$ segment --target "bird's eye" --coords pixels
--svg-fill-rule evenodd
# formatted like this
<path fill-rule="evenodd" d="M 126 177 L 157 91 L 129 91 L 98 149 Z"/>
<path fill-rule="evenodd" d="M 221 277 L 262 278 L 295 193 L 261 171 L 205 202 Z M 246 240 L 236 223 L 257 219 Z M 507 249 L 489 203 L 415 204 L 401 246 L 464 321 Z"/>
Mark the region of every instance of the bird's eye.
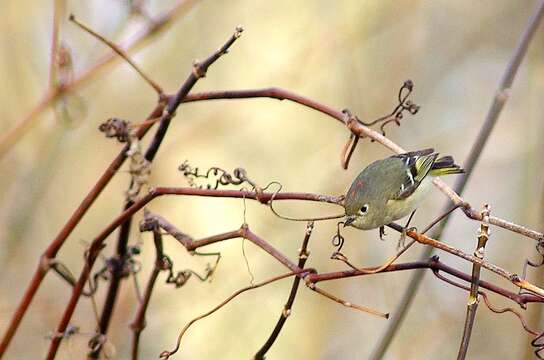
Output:
<path fill-rule="evenodd" d="M 364 204 L 359 211 L 359 213 L 360 215 L 364 215 L 368 210 L 368 204 Z"/>

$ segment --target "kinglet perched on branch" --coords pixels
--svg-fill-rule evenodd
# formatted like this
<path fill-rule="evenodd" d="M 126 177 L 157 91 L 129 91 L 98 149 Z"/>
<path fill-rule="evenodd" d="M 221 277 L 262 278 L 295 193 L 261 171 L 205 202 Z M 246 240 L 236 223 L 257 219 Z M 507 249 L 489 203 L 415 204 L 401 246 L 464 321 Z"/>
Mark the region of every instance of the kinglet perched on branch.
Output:
<path fill-rule="evenodd" d="M 439 158 L 432 148 L 396 155 L 373 162 L 364 169 L 353 182 L 345 197 L 344 207 L 347 218 L 344 226 L 350 225 L 360 229 L 367 230 L 379 228 L 383 231 L 383 226 L 408 215 L 417 208 L 431 187 L 433 178 L 437 176 L 464 173 L 464 170 L 454 163 L 453 157 L 449 156 Z"/>

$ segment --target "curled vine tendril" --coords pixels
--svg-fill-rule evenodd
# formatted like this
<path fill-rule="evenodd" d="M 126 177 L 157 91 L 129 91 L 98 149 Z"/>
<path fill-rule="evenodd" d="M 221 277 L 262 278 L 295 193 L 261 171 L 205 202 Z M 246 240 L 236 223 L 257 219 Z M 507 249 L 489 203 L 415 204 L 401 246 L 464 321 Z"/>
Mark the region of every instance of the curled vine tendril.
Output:
<path fill-rule="evenodd" d="M 389 124 L 393 122 L 400 126 L 405 112 L 414 115 L 419 111 L 420 106 L 408 99 L 412 92 L 415 84 L 410 80 L 406 80 L 401 87 L 398 93 L 398 103 L 391 113 L 370 122 L 363 122 L 348 109 L 343 110 L 345 124 L 348 125 L 352 120 L 368 127 L 381 123 L 380 127 L 381 135 L 386 136 L 385 127 Z M 357 146 L 360 137 L 354 133 L 350 133 L 349 137 L 341 152 L 341 164 L 344 169 L 348 168 L 350 160 Z M 371 143 L 376 140 L 371 139 Z"/>
<path fill-rule="evenodd" d="M 168 256 L 163 254 L 162 260 L 162 264 L 161 269 L 168 271 L 168 275 L 166 281 L 167 284 L 174 284 L 175 287 L 178 288 L 182 287 L 192 276 L 195 276 L 202 282 L 206 281 L 211 279 L 216 269 L 218 264 L 221 257 L 220 253 L 198 253 L 198 255 L 206 256 L 211 255 L 217 257 L 214 265 L 207 264 L 203 275 L 202 275 L 191 269 L 187 269 L 179 271 L 176 273 L 174 273 L 173 266 L 173 262 Z"/>
<path fill-rule="evenodd" d="M 124 261 L 122 261 L 115 257 L 105 258 L 103 267 L 93 274 L 93 275 L 89 280 L 89 290 L 82 290 L 82 295 L 86 297 L 90 297 L 94 295 L 98 289 L 99 282 L 102 280 L 107 281 L 111 279 L 111 275 L 122 263 L 123 265 L 121 276 L 126 278 L 132 274 L 137 274 L 141 269 L 141 263 L 134 257 L 140 254 L 140 247 L 135 245 L 136 246 L 129 246 Z M 54 259 L 49 262 L 49 268 L 59 275 L 63 280 L 73 287 L 76 285 L 77 281 L 74 275 L 66 265 L 58 260 Z M 87 256 L 87 250 L 85 253 L 85 259 Z"/>
<path fill-rule="evenodd" d="M 273 203 L 275 199 L 280 192 L 282 188 L 282 184 L 276 181 L 272 181 L 263 190 L 269 189 L 272 185 L 277 185 L 278 189 L 273 193 L 268 203 L 269 207 L 274 215 L 282 219 L 292 221 L 305 221 L 303 222 L 312 221 L 318 221 L 334 219 L 341 218 L 345 216 L 345 214 L 332 215 L 328 216 L 321 217 L 305 218 L 298 218 L 290 217 L 283 215 L 279 214 L 277 210 L 273 207 Z"/>
<path fill-rule="evenodd" d="M 340 225 L 344 225 L 344 223 L 345 222 L 341 221 L 337 223 L 337 230 L 336 234 L 332 237 L 331 244 L 332 242 L 333 247 L 337 247 L 335 253 L 340 253 L 341 250 L 343 246 L 345 240 L 340 231 Z"/>
<path fill-rule="evenodd" d="M 532 261 L 528 258 L 526 259 L 523 268 L 522 277 L 525 281 L 527 274 L 527 270 L 529 266 L 535 268 L 536 268 L 540 267 L 544 265 L 544 240 L 540 239 L 535 246 L 537 254 L 539 255 L 540 259 L 536 261 Z M 520 294 L 523 293 L 521 288 L 519 292 Z"/>
<path fill-rule="evenodd" d="M 403 119 L 405 111 L 414 116 L 419 110 L 420 106 L 408 99 L 412 93 L 414 86 L 413 81 L 407 79 L 403 84 L 399 90 L 398 95 L 398 103 L 391 113 L 385 116 L 379 118 L 373 121 L 367 123 L 362 121 L 358 119 L 359 122 L 366 126 L 372 126 L 381 123 L 380 128 L 381 133 L 385 136 L 385 128 L 388 124 L 393 122 L 400 126 L 400 121 Z"/>
<path fill-rule="evenodd" d="M 536 336 L 537 337 L 531 341 L 531 347 L 532 345 L 535 349 L 534 353 L 537 358 L 540 359 L 544 359 L 542 352 L 544 351 L 544 332 L 543 332 Z"/>
<path fill-rule="evenodd" d="M 205 185 L 206 189 L 218 189 L 220 185 L 226 186 L 227 185 L 240 185 L 245 182 L 256 188 L 256 184 L 248 178 L 246 170 L 242 168 L 235 168 L 232 174 L 221 168 L 217 167 L 211 167 L 204 173 L 200 172 L 199 167 L 192 167 L 186 159 L 178 168 L 182 173 L 183 175 L 187 179 L 191 187 L 204 188 L 203 185 L 198 185 L 196 179 L 200 178 L 209 180 L 210 182 Z"/>

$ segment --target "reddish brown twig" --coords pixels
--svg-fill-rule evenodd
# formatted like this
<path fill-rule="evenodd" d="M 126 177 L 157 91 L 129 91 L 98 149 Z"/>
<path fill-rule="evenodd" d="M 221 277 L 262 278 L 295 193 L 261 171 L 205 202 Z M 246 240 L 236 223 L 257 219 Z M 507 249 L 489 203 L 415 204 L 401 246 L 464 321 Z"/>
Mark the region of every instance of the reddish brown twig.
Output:
<path fill-rule="evenodd" d="M 210 66 L 221 57 L 240 36 L 242 31 L 242 27 L 237 27 L 234 33 L 223 46 L 213 53 L 201 63 L 194 63 L 193 70 L 187 79 L 175 95 L 167 97 L 167 105 L 166 110 L 162 117 L 145 122 L 139 126 L 150 126 L 160 119 L 160 124 L 144 155 L 144 159 L 150 164 L 153 160 L 166 134 L 173 116 L 182 99 L 187 95 L 190 90 L 199 79 L 204 76 Z M 119 235 L 117 247 L 117 254 L 110 284 L 106 297 L 99 325 L 99 332 L 106 335 L 109 325 L 123 273 L 126 250 L 130 229 L 131 221 L 130 217 L 122 226 Z M 89 28 L 85 29 L 105 42 L 122 56 L 129 59 L 122 51 L 102 37 L 93 33 Z M 90 353 L 90 357 L 97 358 L 102 347 L 98 347 Z M 133 203 L 132 198 L 129 198 L 126 203 L 124 209 L 128 209 Z M 159 98 L 163 98 L 162 89 L 158 88 Z M 129 187 L 130 190 L 135 182 L 133 178 Z M 149 81 L 142 72 L 137 69 L 137 71 Z M 131 63 L 135 69 L 135 65 Z"/>
<path fill-rule="evenodd" d="M 0 343 L 0 358 L 4 354 L 44 277 L 47 272 L 49 260 L 54 258 L 66 239 L 70 234 L 123 163 L 126 158 L 126 152 L 129 146 L 125 146 L 108 167 L 71 216 L 42 256 L 36 270 L 9 323 Z M 0 158 L 22 137 L 31 126 L 38 115 L 62 94 L 75 90 L 86 82 L 116 58 L 115 54 L 109 54 L 69 84 L 63 84 L 62 88 L 54 88 L 47 92 L 39 103 L 12 129 L 0 137 Z M 159 16 L 153 23 L 132 39 L 124 48 L 132 49 L 141 44 L 146 39 L 161 32 L 175 19 L 191 8 L 196 1 L 192 0 L 182 0 L 175 7 Z M 164 104 L 159 103 L 151 113 L 148 119 L 155 119 L 163 114 Z M 142 138 L 151 127 L 146 125 L 140 127 L 136 133 L 137 138 Z M 185 87 L 184 92 L 190 91 Z"/>
<path fill-rule="evenodd" d="M 290 260 L 283 254 L 250 230 L 245 223 L 239 230 L 216 235 L 199 240 L 194 240 L 188 235 L 180 231 L 176 227 L 161 216 L 146 211 L 145 218 L 147 223 L 142 226 L 145 230 L 149 227 L 157 226 L 175 238 L 189 251 L 218 242 L 235 238 L 242 237 L 249 240 L 259 247 L 264 250 L 281 263 L 292 271 L 291 275 L 296 275 L 300 277 L 315 270 L 301 268 Z M 344 306 L 385 318 L 387 318 L 389 314 L 384 314 L 370 308 L 350 303 L 316 287 L 314 283 L 306 283 L 309 288 L 319 294 Z M 185 326 L 178 337 L 177 345 L 174 350 L 162 352 L 161 357 L 167 358 L 178 350 L 183 335 L 190 326 L 196 321 L 211 314 L 223 306 L 240 293 L 248 290 L 268 284 L 270 282 L 265 282 L 259 284 L 250 286 L 237 292 L 211 311 L 204 314 L 194 319 Z"/>
<path fill-rule="evenodd" d="M 116 257 L 111 259 L 111 279 L 97 330 L 99 334 L 106 335 L 112 314 L 121 280 L 125 275 L 125 263 L 127 255 L 127 246 L 131 222 L 130 217 L 122 226 L 120 231 Z M 109 47 L 129 64 L 158 94 L 160 102 L 164 101 L 164 90 L 155 82 L 142 70 L 136 64 L 125 51 L 111 41 L 96 32 L 88 26 L 77 20 L 74 15 L 70 15 L 69 19 L 85 31 L 90 34 Z M 152 144 L 158 143 L 156 137 L 164 137 L 166 132 L 160 128 L 171 121 L 169 115 L 157 117 L 146 121 L 138 125 L 141 126 L 151 127 L 156 121 L 161 121 L 161 126 L 155 135 Z M 93 349 L 89 355 L 90 358 L 97 358 L 102 348 L 102 344 L 98 344 Z M 124 210 L 130 207 L 133 203 L 130 198 L 125 205 Z M 139 137 L 131 135 L 131 141 L 135 141 Z M 131 189 L 135 181 L 133 176 L 129 189 Z M 144 159 L 150 163 L 153 159 Z M 158 144 L 161 144 L 159 139 Z M 152 152 L 155 154 L 156 150 Z"/>
<path fill-rule="evenodd" d="M 182 101 L 187 102 L 223 99 L 271 98 L 281 100 L 288 100 L 310 108 L 330 116 L 340 122 L 344 123 L 345 119 L 345 115 L 340 111 L 334 109 L 326 105 L 284 89 L 276 88 L 264 88 L 262 89 L 238 90 L 214 91 L 190 94 Z M 362 137 L 368 137 L 397 153 L 402 153 L 406 152 L 405 150 L 381 134 L 363 125 L 356 120 L 352 119 L 345 124 L 350 131 L 357 136 Z M 465 214 L 470 218 L 477 221 L 481 221 L 480 214 L 475 210 L 444 182 L 438 178 L 432 182 L 456 205 L 462 207 Z M 503 228 L 535 240 L 540 240 L 544 239 L 544 234 L 526 227 L 491 215 L 490 220 L 490 224 Z"/>
<path fill-rule="evenodd" d="M 382 265 L 378 267 L 370 269 L 361 268 L 356 266 L 349 262 L 348 258 L 343 254 L 339 252 L 332 253 L 331 259 L 340 260 L 353 269 L 359 272 L 367 274 L 375 274 L 381 272 L 387 268 L 392 264 L 405 252 L 417 241 L 413 240 L 407 244 L 400 249 L 396 254 L 392 256 Z"/>
<path fill-rule="evenodd" d="M 343 169 L 347 169 L 349 165 L 350 160 L 357 146 L 359 139 L 360 138 L 354 135 L 355 134 L 350 134 L 348 140 L 344 146 L 341 153 L 340 158 L 341 156 L 341 165 Z"/>
<path fill-rule="evenodd" d="M 298 291 L 301 278 L 297 276 L 294 279 L 288 299 L 276 324 L 271 334 L 267 340 L 257 352 L 254 357 L 255 360 L 264 360 L 264 356 L 274 343 L 291 313 L 291 310 Z M 307 250 L 308 244 L 313 230 L 314 224 L 313 222 L 308 222 L 306 229 L 305 236 L 303 240 L 301 248 L 299 250 L 299 260 L 297 266 L 302 269 L 304 267 L 310 253 Z"/>
<path fill-rule="evenodd" d="M 386 268 L 381 273 L 393 272 L 409 270 L 428 269 L 445 272 L 457 278 L 470 283 L 472 279 L 471 275 L 467 274 L 445 264 L 439 260 L 438 256 L 434 256 L 426 261 L 419 261 L 403 263 L 393 264 Z M 479 286 L 511 300 L 523 307 L 529 303 L 544 303 L 544 298 L 537 295 L 529 294 L 520 294 L 512 292 L 487 281 L 479 280 Z M 360 276 L 369 276 L 370 274 L 354 270 L 346 270 L 337 272 L 309 274 L 306 280 L 313 283 Z M 365 268 L 371 270 L 376 268 Z"/>

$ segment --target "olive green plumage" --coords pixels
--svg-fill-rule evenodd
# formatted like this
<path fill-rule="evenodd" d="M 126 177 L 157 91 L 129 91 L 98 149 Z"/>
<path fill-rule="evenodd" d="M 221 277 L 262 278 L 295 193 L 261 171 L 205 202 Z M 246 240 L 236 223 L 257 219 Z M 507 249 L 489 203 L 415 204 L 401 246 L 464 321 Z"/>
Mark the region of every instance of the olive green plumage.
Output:
<path fill-rule="evenodd" d="M 454 163 L 453 157 L 449 156 L 439 158 L 432 148 L 396 155 L 373 162 L 364 169 L 353 182 L 345 197 L 344 205 L 347 218 L 346 224 L 365 230 L 381 227 L 406 216 L 416 209 L 424 198 L 431 186 L 432 179 L 437 176 L 462 173 L 465 171 Z"/>

